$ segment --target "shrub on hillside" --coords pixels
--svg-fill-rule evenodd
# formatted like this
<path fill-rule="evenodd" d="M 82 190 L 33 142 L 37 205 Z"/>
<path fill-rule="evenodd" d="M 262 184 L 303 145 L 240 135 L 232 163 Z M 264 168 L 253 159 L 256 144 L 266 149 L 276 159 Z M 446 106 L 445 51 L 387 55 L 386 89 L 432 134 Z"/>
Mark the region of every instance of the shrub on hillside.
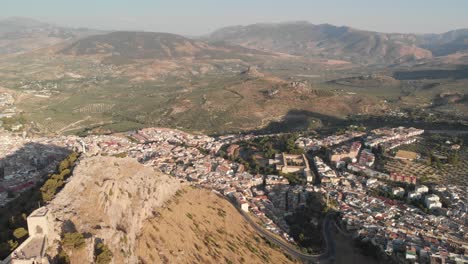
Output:
<path fill-rule="evenodd" d="M 101 242 L 97 244 L 95 252 L 96 258 L 96 264 L 107 264 L 111 262 L 113 254 L 112 253 L 110 250 L 104 243 Z"/>
<path fill-rule="evenodd" d="M 28 231 L 25 228 L 21 227 L 16 229 L 15 229 L 13 233 L 14 237 L 18 239 L 20 239 L 28 235 Z"/>
<path fill-rule="evenodd" d="M 85 240 L 82 234 L 77 232 L 72 232 L 74 233 L 64 233 L 62 240 L 62 246 L 66 248 L 72 248 L 77 249 L 81 248 L 85 246 Z"/>

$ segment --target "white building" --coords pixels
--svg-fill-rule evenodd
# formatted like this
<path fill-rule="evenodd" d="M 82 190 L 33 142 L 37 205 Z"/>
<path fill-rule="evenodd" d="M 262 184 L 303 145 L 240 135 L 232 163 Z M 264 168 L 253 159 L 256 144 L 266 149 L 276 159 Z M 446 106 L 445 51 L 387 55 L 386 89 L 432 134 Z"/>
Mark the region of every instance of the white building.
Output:
<path fill-rule="evenodd" d="M 47 247 L 47 235 L 49 231 L 49 210 L 45 207 L 41 207 L 30 214 L 27 218 L 29 237 L 17 248 L 12 252 L 10 256 L 5 259 L 1 264 L 46 264 L 50 263 L 45 255 L 45 251 Z"/>
<path fill-rule="evenodd" d="M 421 194 L 415 191 L 412 191 L 408 193 L 408 199 L 414 200 L 419 199 L 421 198 Z"/>
<path fill-rule="evenodd" d="M 405 189 L 401 187 L 397 187 L 392 189 L 392 194 L 396 196 L 403 197 L 405 193 Z"/>
<path fill-rule="evenodd" d="M 244 212 L 249 212 L 249 204 L 246 202 L 241 202 L 240 206 L 241 210 L 246 211 Z"/>
<path fill-rule="evenodd" d="M 430 209 L 437 208 L 441 208 L 442 206 L 441 201 L 440 203 L 440 198 L 436 195 L 434 194 L 430 194 L 432 195 L 426 195 L 425 198 L 425 203 L 427 208 Z"/>
<path fill-rule="evenodd" d="M 429 188 L 427 186 L 423 185 L 419 185 L 415 187 L 415 192 L 422 194 L 424 194 L 428 192 L 429 190 Z"/>
<path fill-rule="evenodd" d="M 366 186 L 369 186 L 374 184 L 378 182 L 378 180 L 374 178 L 371 178 L 366 181 Z"/>

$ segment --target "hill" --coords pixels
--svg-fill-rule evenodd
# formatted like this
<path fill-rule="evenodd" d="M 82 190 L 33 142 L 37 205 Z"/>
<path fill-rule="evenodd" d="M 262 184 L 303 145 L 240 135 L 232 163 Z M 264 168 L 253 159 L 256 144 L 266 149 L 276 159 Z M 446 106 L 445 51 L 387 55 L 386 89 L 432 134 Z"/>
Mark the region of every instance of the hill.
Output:
<path fill-rule="evenodd" d="M 230 263 L 291 263 L 279 249 L 272 248 L 256 233 L 229 202 L 209 191 L 191 188 L 187 186 L 182 188 L 177 179 L 147 167 L 130 158 L 98 157 L 88 157 L 81 160 L 69 182 L 65 187 L 48 206 L 52 214 L 50 219 L 53 230 L 49 237 L 48 255 L 55 256 L 63 249 L 70 258 L 71 263 L 95 263 L 94 254 L 95 245 L 102 241 L 111 252 L 113 263 Z M 83 246 L 69 248 L 64 234 L 71 232 L 81 233 L 84 237 Z"/>
<path fill-rule="evenodd" d="M 57 26 L 31 19 L 18 17 L 14 17 L 0 20 L 0 55 L 5 54 L 13 54 L 24 53 L 43 48 L 74 40 L 91 35 L 96 34 L 101 31 L 86 29 L 75 29 Z"/>
<path fill-rule="evenodd" d="M 114 263 L 136 263 L 135 249 L 137 237 L 141 230 L 144 221 L 154 215 L 156 208 L 163 206 L 165 202 L 173 196 L 180 186 L 177 180 L 160 172 L 155 172 L 152 168 L 144 166 L 133 159 L 127 158 L 97 157 L 83 158 L 75 169 L 74 174 L 65 187 L 48 206 L 52 213 L 51 224 L 54 228 L 49 237 L 49 255 L 55 256 L 60 247 L 63 233 L 77 232 L 86 234 L 86 247 L 78 250 L 73 248 L 66 249 L 72 263 L 93 263 L 93 246 L 95 240 L 103 240 L 113 253 Z"/>
<path fill-rule="evenodd" d="M 256 24 L 245 26 L 237 26 L 220 29 L 211 34 L 208 38 L 213 41 L 224 41 L 262 50 L 268 50 L 302 56 L 315 56 L 333 59 L 341 59 L 365 64 L 370 63 L 392 63 L 432 57 L 431 51 L 416 46 L 416 36 L 409 34 L 389 34 L 360 30 L 344 26 L 339 27 L 327 24 L 316 25 L 305 22 L 294 22 L 292 23 L 268 24 Z"/>
<path fill-rule="evenodd" d="M 92 36 L 78 41 L 63 49 L 60 53 L 70 55 L 80 56 L 85 55 L 100 55 L 105 57 L 112 62 L 118 61 L 150 59 L 157 59 L 164 60 L 184 58 L 211 59 L 221 59 L 238 58 L 239 56 L 253 54 L 262 55 L 266 55 L 267 53 L 236 46 L 234 45 L 224 45 L 221 43 L 208 44 L 202 41 L 194 40 L 178 35 L 167 33 L 143 32 L 135 32 L 119 31 L 101 35 Z"/>
<path fill-rule="evenodd" d="M 459 29 L 440 34 L 426 34 L 418 37 L 418 41 L 421 42 L 420 46 L 431 51 L 435 56 L 444 56 L 456 53 L 463 52 L 468 52 L 468 29 Z"/>
<path fill-rule="evenodd" d="M 205 190 L 189 188 L 185 188 L 173 199 L 168 207 L 159 211 L 159 216 L 144 222 L 142 235 L 138 239 L 137 254 L 141 263 L 277 263 L 293 263 L 277 248 L 271 246 L 255 232 L 230 203 L 212 192 Z M 159 251 L 154 251 L 155 247 Z"/>

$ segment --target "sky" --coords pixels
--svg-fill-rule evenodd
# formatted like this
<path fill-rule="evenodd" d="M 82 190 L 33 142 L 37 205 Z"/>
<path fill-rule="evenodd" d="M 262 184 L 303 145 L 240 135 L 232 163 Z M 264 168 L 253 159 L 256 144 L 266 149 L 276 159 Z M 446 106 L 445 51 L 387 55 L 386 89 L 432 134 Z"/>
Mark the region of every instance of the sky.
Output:
<path fill-rule="evenodd" d="M 0 18 L 15 17 L 25 17 L 32 18 L 62 26 L 83 27 L 112 30 L 139 30 L 176 33 L 191 36 L 208 34 L 215 30 L 225 26 L 275 22 L 298 21 L 308 21 L 314 24 L 328 23 L 339 26 L 345 25 L 361 29 L 383 32 L 418 33 L 439 33 L 460 28 L 468 28 L 468 0 L 325 0 L 321 1 L 311 0 L 170 0 L 163 1 L 157 0 L 0 0 Z"/>

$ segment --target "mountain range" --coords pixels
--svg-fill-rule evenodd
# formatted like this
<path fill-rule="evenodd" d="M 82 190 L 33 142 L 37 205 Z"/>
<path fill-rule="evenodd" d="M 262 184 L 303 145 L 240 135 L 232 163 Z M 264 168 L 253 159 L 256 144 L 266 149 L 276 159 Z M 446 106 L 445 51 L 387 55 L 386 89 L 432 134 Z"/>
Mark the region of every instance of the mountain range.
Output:
<path fill-rule="evenodd" d="M 261 54 L 260 51 L 281 53 L 309 58 L 336 59 L 361 64 L 392 64 L 431 59 L 435 57 L 468 52 L 468 29 L 460 29 L 441 34 L 413 34 L 383 33 L 361 30 L 345 26 L 336 26 L 328 24 L 315 25 L 308 22 L 292 22 L 273 24 L 258 24 L 222 28 L 209 35 L 195 39 L 167 33 L 137 32 L 108 32 L 89 29 L 75 29 L 56 26 L 26 18 L 10 18 L 0 21 L 0 54 L 22 53 L 60 43 L 66 46 L 58 52 L 73 55 L 101 55 L 105 54 L 132 60 L 145 58 L 160 59 L 178 58 L 182 57 L 215 58 L 235 57 L 241 54 Z"/>
<path fill-rule="evenodd" d="M 225 43 L 209 43 L 198 40 L 191 39 L 178 35 L 167 33 L 141 32 L 131 32 L 119 31 L 101 35 L 92 36 L 79 40 L 60 51 L 60 53 L 71 55 L 102 55 L 111 61 L 131 62 L 131 60 L 156 59 L 165 60 L 185 58 L 189 57 L 199 59 L 227 59 L 249 54 L 258 55 L 263 55 L 268 53 L 261 51 L 242 47 Z"/>
<path fill-rule="evenodd" d="M 256 24 L 245 26 L 237 26 L 222 28 L 209 35 L 208 39 L 233 43 L 256 49 L 267 50 L 302 56 L 314 56 L 351 61 L 364 64 L 375 63 L 395 63 L 448 55 L 452 53 L 468 51 L 468 29 L 457 30 L 441 34 L 428 34 L 424 35 L 374 32 L 361 30 L 345 26 L 340 27 L 327 24 L 315 25 L 308 22 L 290 22 L 277 24 Z"/>
<path fill-rule="evenodd" d="M 89 36 L 103 33 L 103 31 L 81 28 L 70 28 L 58 26 L 27 18 L 16 17 L 0 20 L 0 55 L 5 54 L 14 54 L 23 53 L 62 43 L 70 43 L 78 39 L 87 37 Z"/>

